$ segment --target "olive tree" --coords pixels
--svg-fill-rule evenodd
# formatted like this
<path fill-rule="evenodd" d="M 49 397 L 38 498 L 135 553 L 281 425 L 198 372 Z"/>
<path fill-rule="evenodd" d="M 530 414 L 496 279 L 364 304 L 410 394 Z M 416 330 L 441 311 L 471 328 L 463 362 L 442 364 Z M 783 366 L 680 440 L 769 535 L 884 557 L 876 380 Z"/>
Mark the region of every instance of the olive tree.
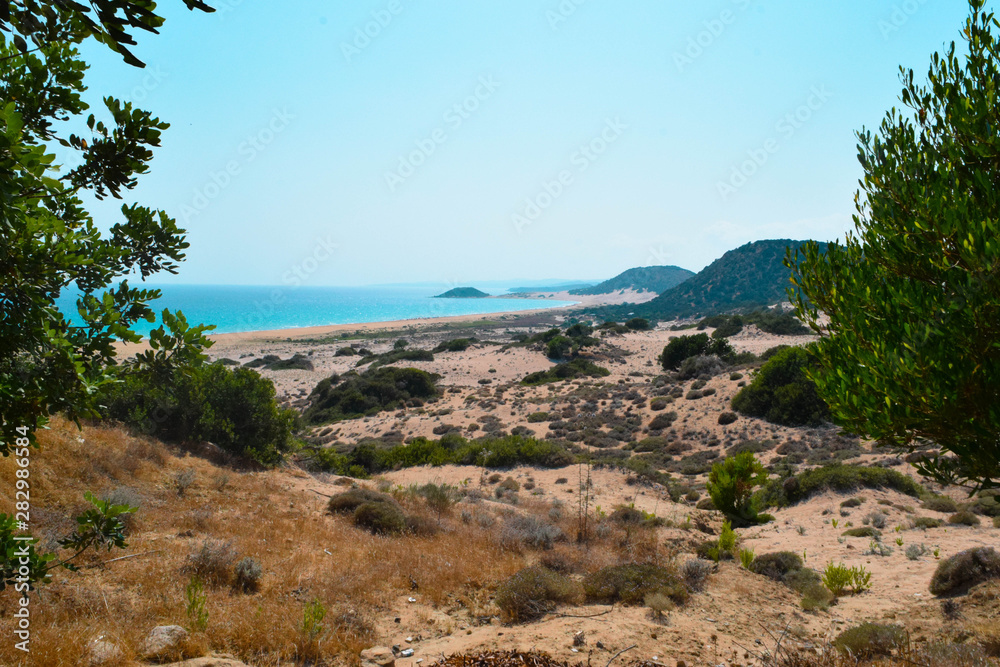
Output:
<path fill-rule="evenodd" d="M 911 447 L 933 442 L 941 451 L 918 464 L 922 472 L 944 483 L 961 483 L 975 490 L 997 486 L 1000 481 L 1000 158 L 1000 47 L 995 29 L 1000 27 L 993 14 L 985 11 L 985 0 L 970 0 L 971 13 L 962 31 L 967 48 L 958 50 L 953 42 L 943 55 L 934 53 L 926 83 L 915 82 L 913 71 L 901 68 L 903 109 L 888 111 L 877 132 L 859 131 L 859 159 L 865 173 L 856 200 L 855 231 L 841 244 L 831 244 L 824 254 L 814 242 L 786 257 L 796 287 L 789 292 L 800 314 L 822 336 L 814 352 L 819 368 L 809 371 L 838 425 L 886 445 Z"/>

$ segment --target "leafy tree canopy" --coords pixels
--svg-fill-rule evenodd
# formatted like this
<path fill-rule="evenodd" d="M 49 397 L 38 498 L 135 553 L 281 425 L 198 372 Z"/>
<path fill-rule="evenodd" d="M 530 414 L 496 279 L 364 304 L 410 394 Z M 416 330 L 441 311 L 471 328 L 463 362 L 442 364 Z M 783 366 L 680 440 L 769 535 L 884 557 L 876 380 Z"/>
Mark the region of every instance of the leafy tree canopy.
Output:
<path fill-rule="evenodd" d="M 107 96 L 102 113 L 83 116 L 89 107 L 81 98 L 86 67 L 76 48 L 88 35 L 117 45 L 130 43 L 129 28 L 155 29 L 159 24 L 152 2 L 96 0 L 88 6 L 67 0 L 46 4 L 25 0 L 0 3 L 0 332 L 0 454 L 8 455 L 18 427 L 27 427 L 32 435 L 51 412 L 64 411 L 71 418 L 93 415 L 92 398 L 101 386 L 114 381 L 107 369 L 115 363 L 114 341 L 139 341 L 132 327 L 141 319 L 155 321 L 150 302 L 159 296 L 159 291 L 133 288 L 123 278 L 145 279 L 161 271 L 175 272 L 188 244 L 182 231 L 166 213 L 128 202 L 121 207 L 121 219 L 104 234 L 83 205 L 82 195 L 121 198 L 145 172 L 167 124 L 149 113 Z M 164 326 L 152 334 L 146 361 L 166 372 L 171 367 L 203 359 L 205 327 L 190 327 L 181 315 L 164 314 Z M 76 305 L 83 324 L 74 326 L 55 304 L 64 290 L 79 290 L 82 294 Z M 81 156 L 80 165 L 70 170 L 57 164 L 53 149 L 56 144 Z M 57 121 L 85 120 L 87 137 L 58 133 Z"/>
<path fill-rule="evenodd" d="M 0 3 L 0 32 L 9 34 L 14 46 L 22 53 L 30 51 L 29 42 L 38 48 L 57 39 L 62 39 L 61 34 L 67 22 L 71 24 L 79 38 L 93 37 L 120 54 L 127 63 L 141 67 L 145 65 L 126 48 L 137 45 L 132 34 L 136 29 L 156 34 L 164 21 L 155 13 L 156 3 L 149 0 L 91 0 L 85 4 L 71 0 L 54 0 L 50 2 L 39 2 L 35 0 L 5 0 Z M 214 13 L 214 9 L 200 0 L 182 0 L 188 9 Z"/>
<path fill-rule="evenodd" d="M 963 30 L 968 54 L 959 55 L 953 42 L 943 55 L 933 54 L 926 84 L 916 83 L 912 70 L 901 69 L 903 110 L 891 109 L 875 134 L 865 129 L 859 133 L 859 158 L 865 173 L 856 201 L 855 230 L 842 245 L 831 245 L 824 256 L 813 243 L 785 260 L 794 272 L 793 280 L 811 303 L 795 295 L 799 314 L 824 335 L 815 351 L 818 367 L 811 373 L 836 422 L 853 432 L 889 445 L 910 446 L 929 440 L 939 445 L 943 455 L 923 463 L 921 471 L 943 482 L 961 482 L 977 489 L 1000 484 L 1000 188 L 1000 43 L 994 30 L 1000 26 L 992 13 L 984 12 L 985 0 L 970 0 L 971 14 Z M 823 328 L 821 313 L 830 318 Z"/>

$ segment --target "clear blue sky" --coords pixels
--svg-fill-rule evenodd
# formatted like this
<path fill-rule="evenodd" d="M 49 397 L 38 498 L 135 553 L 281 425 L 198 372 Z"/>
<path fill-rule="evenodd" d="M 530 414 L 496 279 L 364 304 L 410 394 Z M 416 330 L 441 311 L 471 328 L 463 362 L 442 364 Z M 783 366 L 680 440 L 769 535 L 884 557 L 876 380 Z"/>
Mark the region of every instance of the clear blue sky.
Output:
<path fill-rule="evenodd" d="M 177 283 L 280 284 L 295 270 L 309 285 L 352 285 L 397 282 L 471 283 L 479 280 L 604 279 L 630 267 L 671 263 L 698 271 L 727 250 L 752 240 L 783 237 L 832 240 L 850 229 L 858 177 L 854 130 L 876 126 L 888 108 L 898 103 L 900 64 L 925 75 L 931 53 L 958 38 L 968 6 L 958 1 L 928 0 L 718 0 L 702 1 L 496 0 L 492 2 L 385 0 L 334 3 L 306 0 L 283 3 L 213 0 L 217 14 L 190 13 L 176 0 L 159 3 L 167 19 L 161 35 L 140 35 L 136 54 L 148 64 L 146 71 L 130 68 L 98 44 L 86 47 L 92 100 L 109 93 L 133 101 L 171 123 L 149 173 L 128 198 L 168 210 L 189 232 L 191 248 Z M 111 214 L 117 204 L 94 209 Z"/>

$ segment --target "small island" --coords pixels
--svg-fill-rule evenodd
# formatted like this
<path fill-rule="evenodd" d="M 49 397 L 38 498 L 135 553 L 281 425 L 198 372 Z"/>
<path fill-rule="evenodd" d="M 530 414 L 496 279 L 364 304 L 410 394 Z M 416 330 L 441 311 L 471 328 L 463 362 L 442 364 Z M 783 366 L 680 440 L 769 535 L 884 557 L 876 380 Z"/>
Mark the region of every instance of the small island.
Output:
<path fill-rule="evenodd" d="M 490 296 L 490 295 L 475 288 L 469 287 L 458 287 L 432 298 L 485 298 Z"/>

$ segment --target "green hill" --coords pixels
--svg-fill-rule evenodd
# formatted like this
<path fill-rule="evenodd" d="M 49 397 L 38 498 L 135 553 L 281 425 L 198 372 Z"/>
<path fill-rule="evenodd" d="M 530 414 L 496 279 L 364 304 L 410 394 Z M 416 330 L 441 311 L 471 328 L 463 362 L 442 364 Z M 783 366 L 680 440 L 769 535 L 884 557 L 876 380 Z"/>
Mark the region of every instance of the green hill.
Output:
<path fill-rule="evenodd" d="M 790 285 L 790 270 L 783 265 L 787 247 L 800 247 L 806 242 L 782 239 L 752 242 L 726 253 L 699 273 L 647 303 L 606 307 L 590 311 L 594 316 L 608 320 L 618 320 L 633 316 L 664 320 L 724 313 L 768 306 L 787 300 L 786 290 Z M 821 249 L 825 250 L 826 244 L 820 243 Z"/>
<path fill-rule="evenodd" d="M 461 287 L 452 289 L 442 294 L 438 295 L 432 298 L 484 298 L 490 295 L 473 287 Z"/>
<path fill-rule="evenodd" d="M 651 266 L 630 269 L 614 277 L 595 286 L 571 290 L 569 294 L 582 295 L 590 295 L 607 294 L 630 289 L 660 293 L 670 289 L 694 276 L 694 272 L 675 266 Z"/>

